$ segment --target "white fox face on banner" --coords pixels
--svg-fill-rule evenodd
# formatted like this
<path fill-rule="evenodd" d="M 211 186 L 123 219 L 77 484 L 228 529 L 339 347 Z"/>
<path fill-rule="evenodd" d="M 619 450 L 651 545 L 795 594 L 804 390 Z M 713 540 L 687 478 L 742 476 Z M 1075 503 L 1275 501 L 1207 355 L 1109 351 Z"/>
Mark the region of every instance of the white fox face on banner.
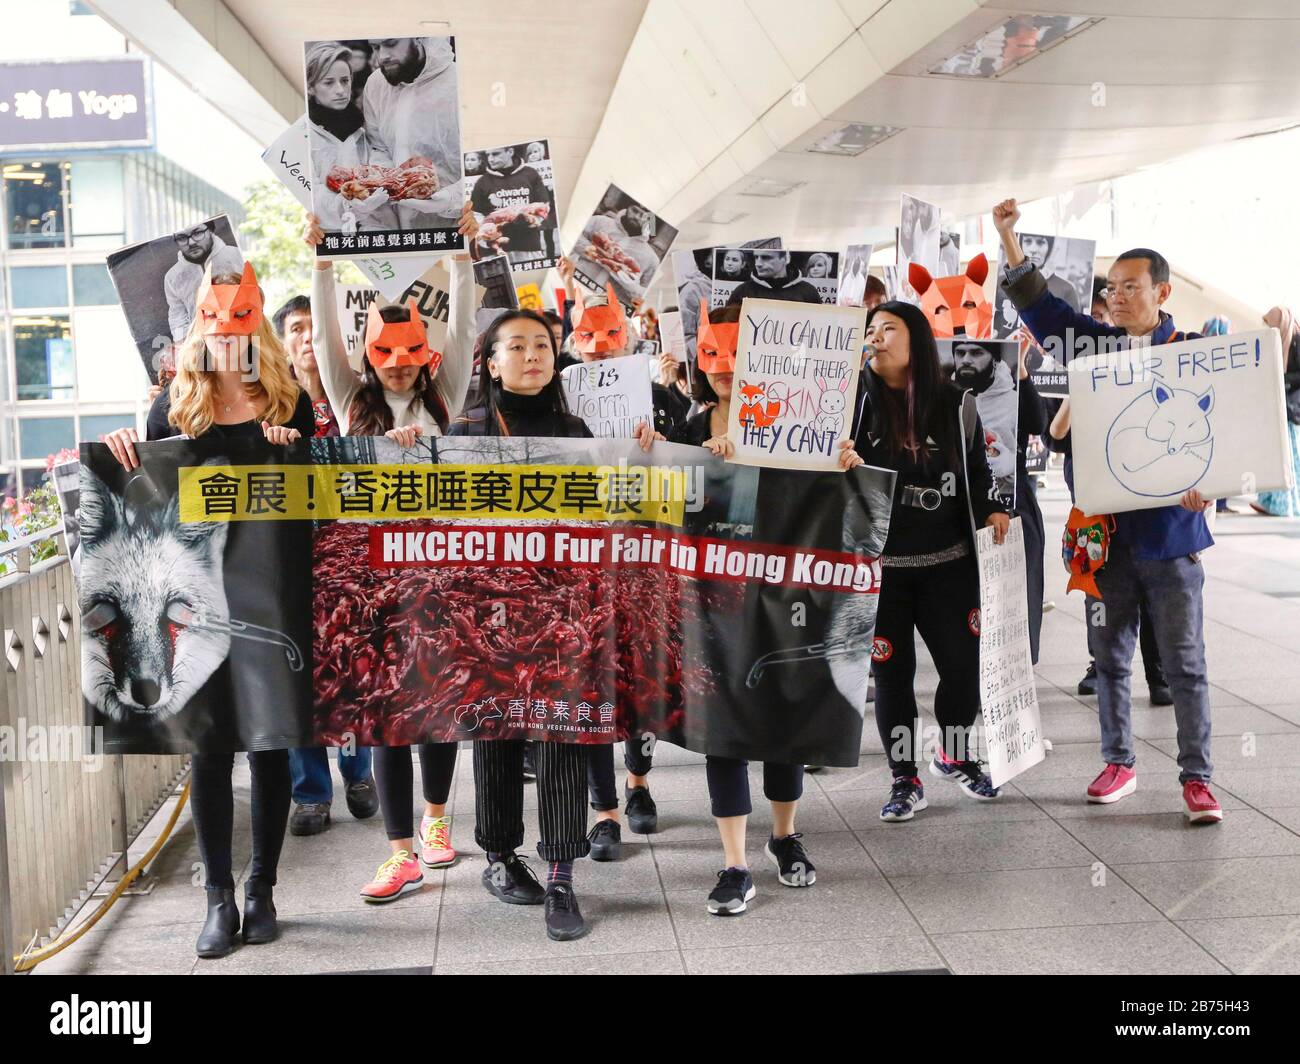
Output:
<path fill-rule="evenodd" d="M 1294 476 L 1286 444 L 1280 344 L 1276 330 L 1266 330 L 1102 353 L 1072 360 L 1068 365 L 1076 503 L 1085 513 L 1100 514 L 1159 507 L 1176 503 L 1183 493 L 1194 488 L 1208 499 L 1288 487 Z"/>

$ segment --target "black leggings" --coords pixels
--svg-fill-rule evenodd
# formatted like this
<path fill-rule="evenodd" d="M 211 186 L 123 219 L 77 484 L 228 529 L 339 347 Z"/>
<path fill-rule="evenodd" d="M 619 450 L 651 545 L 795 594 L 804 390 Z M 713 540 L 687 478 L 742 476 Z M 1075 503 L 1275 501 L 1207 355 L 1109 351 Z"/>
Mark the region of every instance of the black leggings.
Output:
<path fill-rule="evenodd" d="M 613 744 L 604 744 L 588 749 L 588 784 L 591 808 L 597 811 L 616 810 L 619 806 L 619 798 L 615 778 Z M 623 760 L 628 773 L 637 776 L 647 776 L 653 766 L 653 752 L 646 752 L 647 747 L 653 750 L 652 741 L 636 738 L 630 738 L 624 742 Z"/>
<path fill-rule="evenodd" d="M 915 776 L 920 745 L 917 733 L 918 711 L 914 688 L 916 657 L 914 632 L 919 632 L 929 650 L 940 677 L 934 700 L 934 713 L 942 732 L 943 751 L 951 759 L 964 760 L 975 755 L 965 747 L 969 731 L 980 711 L 979 674 L 979 581 L 975 558 L 971 555 L 951 561 L 916 568 L 891 566 L 884 568 L 877 613 L 873 659 L 876 723 L 894 776 Z"/>
<path fill-rule="evenodd" d="M 373 758 L 374 772 L 388 840 L 401 840 L 413 838 L 414 822 L 412 799 L 413 777 L 411 746 L 375 748 Z M 430 804 L 442 805 L 447 802 L 453 778 L 458 747 L 455 742 L 422 744 L 418 746 L 424 799 Z"/>
<path fill-rule="evenodd" d="M 713 816 L 721 818 L 749 815 L 752 811 L 752 807 L 747 769 L 748 761 L 709 755 L 706 759 L 706 776 Z M 804 765 L 763 762 L 764 796 L 771 802 L 796 802 L 802 797 Z"/>
<path fill-rule="evenodd" d="M 192 758 L 190 805 L 207 890 L 233 889 L 232 848 L 234 807 L 232 777 L 234 753 L 195 753 Z M 248 752 L 251 777 L 252 862 L 249 881 L 274 886 L 291 804 L 291 778 L 287 750 Z"/>
<path fill-rule="evenodd" d="M 586 833 L 587 809 L 585 803 L 588 747 L 581 744 L 541 741 L 534 743 L 537 791 L 539 802 L 539 856 L 545 861 L 572 861 L 591 852 Z M 474 766 L 476 816 L 475 841 L 486 853 L 506 853 L 516 850 L 523 843 L 523 776 L 524 740 L 474 741 Z"/>

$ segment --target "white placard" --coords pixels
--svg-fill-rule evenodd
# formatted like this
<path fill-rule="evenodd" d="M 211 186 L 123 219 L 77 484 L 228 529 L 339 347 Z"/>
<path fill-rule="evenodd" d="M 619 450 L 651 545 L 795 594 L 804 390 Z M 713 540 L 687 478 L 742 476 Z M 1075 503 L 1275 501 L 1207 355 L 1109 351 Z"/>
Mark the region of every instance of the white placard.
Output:
<path fill-rule="evenodd" d="M 311 210 L 311 186 L 310 153 L 305 114 L 285 129 L 262 153 L 262 159 L 277 179 L 290 191 L 306 210 Z"/>
<path fill-rule="evenodd" d="M 653 423 L 653 405 L 649 358 L 636 354 L 571 366 L 562 371 L 562 380 L 571 412 L 585 421 L 595 437 L 617 439 L 634 437 L 637 425 L 643 422 Z"/>
<path fill-rule="evenodd" d="M 1174 505 L 1187 490 L 1195 488 L 1207 499 L 1289 488 L 1295 482 L 1287 444 L 1280 341 L 1276 330 L 1271 329 L 1074 357 L 1068 364 L 1076 503 L 1087 514 L 1106 514 Z"/>
<path fill-rule="evenodd" d="M 1002 545 L 994 544 L 992 528 L 979 528 L 976 539 L 981 592 L 979 627 L 980 687 L 986 749 L 992 783 L 997 788 L 1044 759 L 1045 747 L 1030 650 L 1026 562 L 1021 518 L 1014 517 Z"/>
<path fill-rule="evenodd" d="M 680 311 L 669 311 L 661 314 L 659 318 L 659 327 L 664 349 L 673 355 L 674 359 L 680 363 L 687 361 L 687 345 Z"/>
<path fill-rule="evenodd" d="M 398 293 L 399 298 L 390 301 L 404 304 L 408 298 L 414 298 L 425 325 L 431 350 L 445 353 L 450 299 L 450 274 L 445 259 L 437 259 L 419 278 Z M 338 285 L 336 289 L 337 311 L 349 363 L 355 371 L 360 371 L 368 306 L 383 293 L 364 285 Z M 482 290 L 476 286 L 476 299 L 481 298 Z"/>
<path fill-rule="evenodd" d="M 839 442 L 849 437 L 862 353 L 865 311 L 860 308 L 745 298 L 742 307 L 728 434 L 735 448 L 731 460 L 743 464 L 828 471 L 839 470 Z"/>

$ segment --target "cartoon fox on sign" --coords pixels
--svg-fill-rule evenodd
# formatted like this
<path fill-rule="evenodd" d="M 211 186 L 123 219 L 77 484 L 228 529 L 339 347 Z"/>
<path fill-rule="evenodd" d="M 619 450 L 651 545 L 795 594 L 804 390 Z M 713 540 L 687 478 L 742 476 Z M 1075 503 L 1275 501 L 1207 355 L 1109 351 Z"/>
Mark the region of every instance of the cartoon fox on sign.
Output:
<path fill-rule="evenodd" d="M 1136 494 L 1155 497 L 1180 495 L 1197 484 L 1208 470 L 1213 454 L 1214 438 L 1209 416 L 1215 407 L 1213 386 L 1201 393 L 1174 387 L 1156 377 L 1148 389 L 1121 411 L 1107 434 L 1106 455 L 1111 472 L 1123 486 Z"/>
<path fill-rule="evenodd" d="M 752 384 L 742 381 L 739 386 L 741 404 L 738 417 L 741 423 L 749 423 L 758 428 L 764 428 L 773 425 L 781 415 L 782 403 L 780 399 L 768 395 L 768 385 L 765 381 Z"/>

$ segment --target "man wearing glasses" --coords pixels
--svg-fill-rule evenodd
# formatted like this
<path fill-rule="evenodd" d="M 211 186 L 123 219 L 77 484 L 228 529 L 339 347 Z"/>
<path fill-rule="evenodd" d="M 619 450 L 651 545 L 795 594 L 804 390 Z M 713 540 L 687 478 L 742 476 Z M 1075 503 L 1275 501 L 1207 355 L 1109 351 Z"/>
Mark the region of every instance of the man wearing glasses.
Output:
<path fill-rule="evenodd" d="M 1103 599 L 1088 598 L 1087 617 L 1099 619 L 1092 629 L 1103 759 L 1102 771 L 1087 789 L 1087 801 L 1104 804 L 1117 801 L 1136 791 L 1135 754 L 1131 725 L 1130 676 L 1138 630 L 1139 608 L 1147 606 L 1174 703 L 1179 753 L 1178 759 L 1186 816 L 1194 823 L 1219 822 L 1223 813 L 1209 786 L 1211 778 L 1209 689 L 1204 646 L 1203 575 L 1199 553 L 1213 544 L 1203 512 L 1214 503 L 1192 488 L 1173 506 L 1117 513 L 1109 553 L 1096 579 Z M 1171 293 L 1169 264 L 1159 253 L 1143 247 L 1122 253 L 1111 266 L 1103 294 L 1113 326 L 1078 311 L 1050 291 L 1041 272 L 1022 250 L 1014 229 L 1020 213 L 1015 200 L 1007 199 L 993 208 L 994 224 L 1000 234 L 1007 268 L 1000 285 L 1037 341 L 1050 350 L 1061 350 L 1066 359 L 1090 347 L 1096 352 L 1127 346 L 1140 338 L 1142 343 L 1161 344 L 1197 338 L 1177 331 L 1172 317 L 1161 308 Z"/>
<path fill-rule="evenodd" d="M 172 235 L 178 250 L 176 263 L 170 267 L 164 278 L 164 291 L 168 306 L 168 318 L 172 341 L 180 343 L 187 334 L 194 316 L 197 293 L 207 267 L 211 263 L 213 275 L 243 273 L 243 258 L 239 249 L 224 242 L 215 232 L 215 222 L 205 222 Z"/>

